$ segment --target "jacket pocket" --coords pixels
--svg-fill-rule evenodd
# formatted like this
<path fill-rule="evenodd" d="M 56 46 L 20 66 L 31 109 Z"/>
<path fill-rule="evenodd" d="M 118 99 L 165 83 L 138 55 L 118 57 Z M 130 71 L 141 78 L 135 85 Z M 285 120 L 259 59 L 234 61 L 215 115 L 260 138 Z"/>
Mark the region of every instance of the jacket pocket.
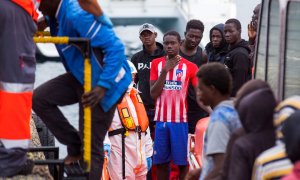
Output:
<path fill-rule="evenodd" d="M 21 78 L 24 83 L 34 83 L 35 79 L 36 64 L 36 60 L 34 56 L 22 55 L 20 57 L 20 66 L 21 70 L 22 78 Z"/>

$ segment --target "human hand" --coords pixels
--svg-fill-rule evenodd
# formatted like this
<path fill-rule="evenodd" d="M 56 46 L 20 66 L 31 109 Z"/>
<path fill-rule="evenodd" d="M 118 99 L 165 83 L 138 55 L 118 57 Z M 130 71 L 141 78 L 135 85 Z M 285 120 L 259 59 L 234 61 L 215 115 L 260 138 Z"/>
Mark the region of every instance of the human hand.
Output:
<path fill-rule="evenodd" d="M 106 144 L 106 142 L 103 147 L 103 148 L 105 155 L 107 155 L 109 157 L 111 152 L 111 148 L 110 144 Z"/>
<path fill-rule="evenodd" d="M 106 89 L 102 87 L 98 86 L 95 86 L 91 91 L 86 93 L 82 95 L 82 97 L 81 101 L 83 105 L 83 107 L 87 107 L 88 106 L 93 107 L 97 105 L 103 97 L 105 95 Z"/>
<path fill-rule="evenodd" d="M 200 177 L 201 173 L 201 169 L 200 168 L 198 169 L 194 169 L 189 171 L 185 178 L 185 180 L 192 180 L 197 179 L 198 180 Z"/>
<path fill-rule="evenodd" d="M 249 25 L 248 23 L 248 30 L 249 44 L 252 45 L 254 44 L 255 39 L 257 35 L 257 29 L 255 24 L 252 20 Z"/>
<path fill-rule="evenodd" d="M 164 66 L 163 70 L 167 72 L 174 68 L 179 64 L 181 57 L 178 55 L 172 58 L 167 57 L 166 60 L 166 62 Z"/>
<path fill-rule="evenodd" d="M 48 26 L 47 22 L 45 17 L 42 17 L 38 19 L 37 24 L 38 31 L 44 31 Z"/>
<path fill-rule="evenodd" d="M 147 168 L 149 172 L 152 166 L 152 159 L 153 158 L 149 157 L 146 159 L 147 163 Z"/>

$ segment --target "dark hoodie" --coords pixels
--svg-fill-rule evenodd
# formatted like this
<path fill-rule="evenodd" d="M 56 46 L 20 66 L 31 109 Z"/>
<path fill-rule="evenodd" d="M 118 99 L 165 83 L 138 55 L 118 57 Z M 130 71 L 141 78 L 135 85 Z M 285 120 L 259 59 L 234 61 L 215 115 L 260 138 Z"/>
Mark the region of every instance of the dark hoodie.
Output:
<path fill-rule="evenodd" d="M 287 156 L 291 160 L 293 164 L 298 161 L 300 161 L 300 130 L 299 132 L 300 126 L 300 112 L 299 110 L 295 112 L 286 120 L 286 121 L 283 126 L 282 130 L 285 144 Z"/>
<path fill-rule="evenodd" d="M 223 64 L 224 64 L 225 57 L 228 52 L 228 44 L 225 39 L 224 30 L 224 24 L 219 24 L 215 26 L 210 30 L 210 42 L 205 46 L 205 50 L 207 54 L 208 58 L 208 62 L 219 62 Z M 222 37 L 222 40 L 220 45 L 218 48 L 214 48 L 212 44 L 212 34 L 213 30 L 217 30 L 221 33 Z"/>
<path fill-rule="evenodd" d="M 246 180 L 251 179 L 252 171 L 253 166 L 256 158 L 259 154 L 275 145 L 275 130 L 273 124 L 273 112 L 276 105 L 276 101 L 272 91 L 268 88 L 264 88 L 262 89 L 258 89 L 251 93 L 245 96 L 241 99 L 236 107 L 243 127 L 246 134 L 239 138 L 234 142 L 231 153 L 230 164 L 228 179 L 233 180 Z"/>
<path fill-rule="evenodd" d="M 149 54 L 146 50 L 144 46 L 143 45 L 143 49 L 132 56 L 131 61 L 135 66 L 138 72 L 136 76 L 135 82 L 138 83 L 138 89 L 141 93 L 141 97 L 146 108 L 146 110 L 150 109 L 154 109 L 154 102 L 151 97 L 150 94 L 150 62 L 154 59 L 161 57 L 165 55 L 163 48 L 163 45 L 157 42 L 156 41 L 157 48 L 154 53 L 153 55 Z"/>
<path fill-rule="evenodd" d="M 225 60 L 225 64 L 228 69 L 229 69 L 232 76 L 233 84 L 231 96 L 235 96 L 240 87 L 246 82 L 251 79 L 251 70 L 252 66 L 251 61 L 249 57 L 250 50 L 248 46 L 248 42 L 242 39 L 239 43 L 234 46 L 230 46 L 229 49 L 229 53 L 226 55 Z"/>

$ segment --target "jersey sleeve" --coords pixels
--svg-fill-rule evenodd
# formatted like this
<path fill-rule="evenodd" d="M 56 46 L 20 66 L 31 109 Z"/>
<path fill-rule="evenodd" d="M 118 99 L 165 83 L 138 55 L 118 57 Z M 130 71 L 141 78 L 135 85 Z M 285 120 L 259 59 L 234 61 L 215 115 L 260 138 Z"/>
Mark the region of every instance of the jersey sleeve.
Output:
<path fill-rule="evenodd" d="M 158 78 L 158 65 L 157 67 L 159 59 L 156 59 L 152 61 L 150 69 L 150 81 L 156 81 Z"/>

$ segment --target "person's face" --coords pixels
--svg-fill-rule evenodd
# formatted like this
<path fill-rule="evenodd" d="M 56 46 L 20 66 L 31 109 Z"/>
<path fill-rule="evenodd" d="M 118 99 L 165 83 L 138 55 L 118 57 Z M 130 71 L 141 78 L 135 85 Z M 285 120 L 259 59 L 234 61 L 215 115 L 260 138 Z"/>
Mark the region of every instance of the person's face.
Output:
<path fill-rule="evenodd" d="M 199 98 L 199 99 L 203 104 L 207 106 L 211 106 L 212 105 L 213 91 L 212 93 L 213 89 L 213 87 L 212 86 L 208 86 L 203 82 L 202 78 L 198 78 L 197 94 L 197 98 Z"/>
<path fill-rule="evenodd" d="M 41 11 L 41 12 L 44 16 L 55 17 L 56 12 L 59 4 L 60 2 L 60 0 L 41 0 L 39 7 L 39 11 Z"/>
<path fill-rule="evenodd" d="M 225 39 L 228 44 L 233 45 L 237 43 L 240 39 L 241 38 L 240 35 L 241 34 L 239 30 L 238 31 L 234 23 L 227 23 L 229 24 L 225 24 L 224 31 L 225 35 Z"/>
<path fill-rule="evenodd" d="M 154 33 L 148 30 L 145 30 L 141 32 L 140 37 L 141 42 L 142 40 L 143 45 L 148 46 L 150 46 L 154 44 L 155 42 L 155 38 L 157 37 L 157 33 L 155 31 Z"/>
<path fill-rule="evenodd" d="M 179 54 L 180 43 L 177 37 L 173 35 L 168 35 L 164 37 L 163 42 L 165 51 L 169 57 L 174 57 Z"/>
<path fill-rule="evenodd" d="M 213 30 L 212 32 L 211 39 L 213 47 L 216 48 L 220 47 L 220 45 L 222 41 L 222 36 L 221 32 L 217 30 Z"/>
<path fill-rule="evenodd" d="M 252 20 L 251 22 L 255 30 L 257 29 L 258 20 L 259 16 L 260 9 L 260 5 L 257 5 L 253 11 Z"/>
<path fill-rule="evenodd" d="M 187 44 L 188 48 L 193 49 L 197 47 L 201 41 L 203 36 L 203 32 L 201 30 L 197 29 L 190 29 L 186 32 L 185 33 L 185 38 L 186 46 Z"/>

